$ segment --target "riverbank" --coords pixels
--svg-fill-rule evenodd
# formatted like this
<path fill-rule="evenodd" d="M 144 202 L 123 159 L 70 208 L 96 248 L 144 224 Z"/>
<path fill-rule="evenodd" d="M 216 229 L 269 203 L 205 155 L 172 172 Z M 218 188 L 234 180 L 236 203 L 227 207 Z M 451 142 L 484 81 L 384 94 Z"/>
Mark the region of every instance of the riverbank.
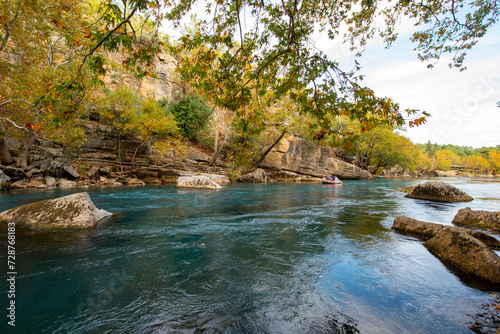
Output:
<path fill-rule="evenodd" d="M 247 167 L 234 165 L 230 161 L 230 152 L 221 152 L 214 164 L 212 152 L 189 142 L 184 143 L 182 153 L 171 150 L 161 159 L 155 156 L 151 146 L 132 135 L 119 135 L 112 126 L 95 120 L 88 120 L 85 124 L 85 143 L 77 150 L 72 150 L 44 141 L 35 141 L 27 156 L 27 166 L 23 168 L 14 167 L 20 153 L 22 142 L 11 139 L 5 141 L 10 157 L 9 164 L 0 165 L 0 189 L 35 189 L 102 186 L 112 186 L 174 183 L 179 176 L 208 175 L 219 183 L 256 180 L 243 175 Z M 287 135 L 267 154 L 266 158 L 259 166 L 265 173 L 265 177 L 260 181 L 286 181 L 291 182 L 316 181 L 326 176 L 334 175 L 344 180 L 355 179 L 369 179 L 375 177 L 371 173 L 343 160 L 345 157 L 341 151 L 316 145 L 296 135 Z M 390 177 L 477 177 L 479 176 L 457 171 L 434 171 L 426 173 L 412 173 L 397 166 L 378 174 Z M 494 175 L 482 175 L 478 177 L 499 177 Z"/>

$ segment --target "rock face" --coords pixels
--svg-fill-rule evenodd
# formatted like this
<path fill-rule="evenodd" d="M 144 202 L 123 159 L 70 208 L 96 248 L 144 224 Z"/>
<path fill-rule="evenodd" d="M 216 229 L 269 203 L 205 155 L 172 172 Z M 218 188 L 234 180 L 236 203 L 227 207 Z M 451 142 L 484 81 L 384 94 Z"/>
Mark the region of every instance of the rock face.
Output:
<path fill-rule="evenodd" d="M 122 85 L 127 85 L 132 87 L 136 92 L 145 96 L 149 93 L 154 95 L 157 100 L 165 97 L 169 100 L 182 95 L 182 89 L 179 78 L 175 71 L 177 64 L 175 58 L 168 54 L 164 53 L 161 53 L 156 55 L 152 61 L 153 65 L 153 71 L 156 75 L 156 78 L 151 77 L 147 77 L 140 80 L 135 79 L 133 75 L 125 72 L 117 76 L 116 73 L 111 72 L 111 73 L 103 79 L 107 86 L 113 89 L 117 86 Z M 108 53 L 109 59 L 121 65 L 125 57 L 119 52 Z"/>
<path fill-rule="evenodd" d="M 283 138 L 277 146 L 268 154 L 262 167 L 268 169 L 280 170 L 318 177 L 322 177 L 328 175 L 335 175 L 342 179 L 368 179 L 373 177 L 369 172 L 336 158 L 333 150 L 326 147 L 319 147 L 314 145 L 308 141 L 296 136 L 289 136 Z"/>
<path fill-rule="evenodd" d="M 498 284 L 500 283 L 500 258 L 489 248 L 483 243 L 466 232 L 465 231 L 445 229 L 423 245 L 440 257 L 469 273 L 481 279 Z"/>
<path fill-rule="evenodd" d="M 206 176 L 196 175 L 198 176 L 182 176 L 177 179 L 176 183 L 176 187 L 179 188 L 194 188 L 217 189 L 221 189 L 222 187 L 218 184 Z"/>
<path fill-rule="evenodd" d="M 10 177 L 4 174 L 3 171 L 0 170 L 0 190 L 4 190 L 9 189 L 11 184 L 11 180 Z"/>
<path fill-rule="evenodd" d="M 472 201 L 474 199 L 462 191 L 458 189 L 453 186 L 440 181 L 429 181 L 418 185 L 408 194 L 405 197 L 418 199 L 437 202 L 445 202 L 447 203 Z"/>
<path fill-rule="evenodd" d="M 481 228 L 498 232 L 500 232 L 500 212 L 493 212 L 478 210 L 474 211 L 468 207 L 463 209 L 460 209 L 454 218 L 452 223 L 458 226 L 470 227 L 477 228 Z"/>
<path fill-rule="evenodd" d="M 33 203 L 20 206 L 0 213 L 0 221 L 5 221 L 23 224 L 40 229 L 74 229 L 94 229 L 98 221 L 111 216 L 109 212 L 97 209 L 86 192 L 83 192 L 62 197 Z"/>
<path fill-rule="evenodd" d="M 268 178 L 266 175 L 265 171 L 259 168 L 254 171 L 250 173 L 239 176 L 237 179 L 238 182 L 253 183 L 266 183 L 268 182 Z"/>
<path fill-rule="evenodd" d="M 452 230 L 463 231 L 478 239 L 490 247 L 496 249 L 500 249 L 500 240 L 488 234 L 482 232 L 453 226 L 445 226 L 441 224 L 437 224 L 418 220 L 403 216 L 397 216 L 394 221 L 392 229 L 402 233 L 414 235 L 428 239 L 434 237 L 440 233 L 445 229 Z"/>

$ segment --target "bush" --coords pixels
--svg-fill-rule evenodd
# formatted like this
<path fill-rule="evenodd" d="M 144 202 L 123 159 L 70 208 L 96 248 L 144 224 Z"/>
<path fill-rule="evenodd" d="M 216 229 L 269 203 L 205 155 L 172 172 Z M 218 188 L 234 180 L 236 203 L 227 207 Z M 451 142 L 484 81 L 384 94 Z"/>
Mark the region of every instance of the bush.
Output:
<path fill-rule="evenodd" d="M 171 103 L 168 107 L 164 108 L 167 113 L 171 113 L 174 116 L 182 136 L 190 140 L 196 139 L 199 132 L 205 129 L 212 112 L 210 108 L 202 102 L 200 98 L 193 94 L 190 94 L 183 97 L 180 101 Z M 165 105 L 163 101 L 159 103 Z"/>

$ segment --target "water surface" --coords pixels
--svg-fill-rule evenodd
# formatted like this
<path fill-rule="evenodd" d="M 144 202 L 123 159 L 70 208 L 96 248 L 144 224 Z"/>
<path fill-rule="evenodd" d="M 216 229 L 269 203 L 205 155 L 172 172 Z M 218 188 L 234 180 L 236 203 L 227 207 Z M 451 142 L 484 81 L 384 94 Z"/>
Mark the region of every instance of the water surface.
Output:
<path fill-rule="evenodd" d="M 295 184 L 276 183 L 265 185 L 227 185 L 221 191 L 183 190 L 170 186 L 158 186 L 85 189 L 97 207 L 115 213 L 115 217 L 91 232 L 66 234 L 28 233 L 17 231 L 16 332 L 37 333 L 472 333 L 469 327 L 492 299 L 489 295 L 494 289 L 448 267 L 424 248 L 421 240 L 396 233 L 390 229 L 395 216 L 401 215 L 432 222 L 449 224 L 458 210 L 464 207 L 494 211 L 500 210 L 500 180 L 445 179 L 476 199 L 469 203 L 444 204 L 408 199 L 395 189 L 424 180 L 406 179 L 380 179 L 363 181 L 345 181 L 342 186 L 313 183 Z M 80 190 L 21 191 L 0 194 L 0 211 L 22 204 L 72 193 Z M 6 232 L 4 228 L 0 234 L 0 242 L 6 250 Z M 6 258 L 3 252 L 0 258 L 2 272 L 6 273 Z M 6 289 L 2 288 L 2 305 L 6 305 Z"/>

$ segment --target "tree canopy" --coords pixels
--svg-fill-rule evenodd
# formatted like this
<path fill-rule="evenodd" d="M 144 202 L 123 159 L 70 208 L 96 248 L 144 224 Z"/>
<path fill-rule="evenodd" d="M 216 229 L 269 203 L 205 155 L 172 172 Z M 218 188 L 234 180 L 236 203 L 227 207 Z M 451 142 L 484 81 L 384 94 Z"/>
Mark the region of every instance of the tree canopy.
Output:
<path fill-rule="evenodd" d="M 196 51 L 194 57 L 185 57 L 181 65 L 181 73 L 195 87 L 213 99 L 216 105 L 234 110 L 250 101 L 253 91 L 262 96 L 269 90 L 273 90 L 277 99 L 284 95 L 291 97 L 302 112 L 310 113 L 320 118 L 326 114 L 345 115 L 365 123 L 368 127 L 374 123 L 401 124 L 410 116 L 409 125 L 418 125 L 425 121 L 426 114 L 420 115 L 414 110 L 401 111 L 396 103 L 388 98 L 377 97 L 370 89 L 362 86 L 358 72 L 359 66 L 352 70 L 342 69 L 338 61 L 330 59 L 314 42 L 315 32 L 324 31 L 331 40 L 341 39 L 349 43 L 360 55 L 369 39 L 380 35 L 388 46 L 397 38 L 399 22 L 410 20 L 419 30 L 415 31 L 412 38 L 421 60 L 431 62 L 446 54 L 453 56 L 450 65 L 463 69 L 466 54 L 498 19 L 500 8 L 497 0 L 468 2 L 459 0 L 395 1 L 345 0 L 341 1 L 319 0 L 260 0 L 222 0 L 215 2 L 194 0 L 172 1 L 144 0 L 123 0 L 118 2 L 103 1 L 100 19 L 106 21 L 105 30 L 91 35 L 95 42 L 89 53 L 93 55 L 101 48 L 116 48 L 121 44 L 131 47 L 131 37 L 135 32 L 131 24 L 132 17 L 148 17 L 159 24 L 165 19 L 177 26 L 196 9 L 205 11 L 207 19 L 198 20 L 198 29 L 181 37 L 181 48 Z M 155 39 L 137 48 L 125 64 L 142 74 L 148 74 L 133 65 L 138 61 L 146 61 L 157 49 Z"/>
<path fill-rule="evenodd" d="M 6 124 L 30 133 L 48 134 L 43 130 L 53 128 L 54 137 L 71 139 L 81 134 L 59 136 L 60 129 L 73 129 L 60 124 L 73 121 L 82 113 L 81 105 L 87 102 L 92 88 L 100 84 L 108 69 L 106 51 L 120 51 L 125 54 L 123 66 L 138 77 L 153 76 L 153 58 L 161 49 L 163 41 L 159 32 L 162 23 L 169 22 L 178 29 L 192 13 L 204 12 L 184 34 L 174 49 L 180 59 L 179 72 L 196 93 L 205 97 L 212 104 L 246 117 L 245 108 L 252 106 L 252 100 L 262 98 L 271 91 L 273 97 L 263 99 L 269 108 L 287 97 L 300 113 L 312 115 L 323 128 L 330 129 L 336 118 L 356 120 L 365 132 L 378 125 L 398 126 L 407 123 L 412 127 L 424 123 L 428 113 L 410 109 L 403 111 L 390 97 L 379 97 L 369 88 L 363 86 L 359 63 L 352 69 L 345 69 L 337 60 L 329 58 L 313 38 L 322 31 L 332 40 L 348 43 L 357 54 L 361 55 L 370 39 L 381 38 L 389 47 L 398 36 L 400 22 L 412 22 L 416 27 L 411 39 L 415 43 L 419 58 L 431 65 L 445 54 L 452 56 L 450 65 L 464 70 L 465 55 L 499 18 L 500 6 L 499 1 L 429 0 L 420 1 L 324 0 L 219 0 L 215 2 L 198 0 L 89 0 L 85 1 L 37 0 L 10 0 L 0 3 L 0 102 L 2 126 Z"/>

